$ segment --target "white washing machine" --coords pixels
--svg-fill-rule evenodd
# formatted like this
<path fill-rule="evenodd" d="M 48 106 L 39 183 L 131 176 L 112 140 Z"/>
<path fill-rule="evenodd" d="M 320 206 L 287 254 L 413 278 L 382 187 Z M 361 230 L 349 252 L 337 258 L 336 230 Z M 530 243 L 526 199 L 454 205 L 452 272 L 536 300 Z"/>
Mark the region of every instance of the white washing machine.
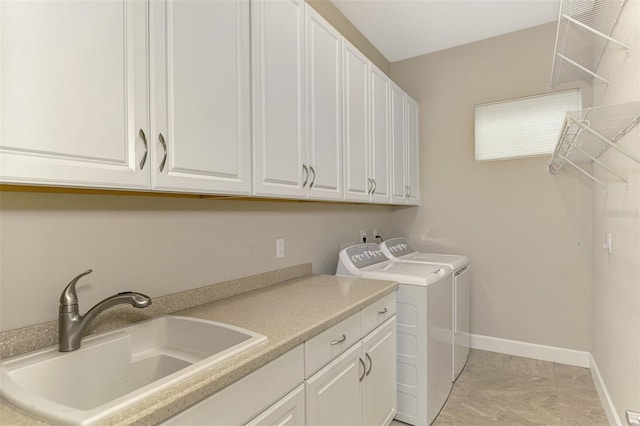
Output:
<path fill-rule="evenodd" d="M 454 303 L 453 312 L 453 339 L 454 343 L 453 354 L 453 381 L 455 381 L 463 369 L 468 359 L 470 344 L 470 292 L 471 276 L 468 256 L 415 252 L 404 238 L 394 238 L 382 242 L 379 246 L 383 253 L 393 261 L 418 264 L 447 266 L 453 270 L 453 299 Z"/>
<path fill-rule="evenodd" d="M 449 267 L 395 262 L 389 261 L 375 242 L 347 247 L 340 252 L 336 275 L 350 276 L 395 281 L 399 283 L 399 289 L 397 293 L 397 410 L 396 419 L 409 424 L 422 426 L 431 424 L 446 401 L 452 386 L 451 376 L 452 366 L 452 298 L 451 283 L 452 271 Z"/>

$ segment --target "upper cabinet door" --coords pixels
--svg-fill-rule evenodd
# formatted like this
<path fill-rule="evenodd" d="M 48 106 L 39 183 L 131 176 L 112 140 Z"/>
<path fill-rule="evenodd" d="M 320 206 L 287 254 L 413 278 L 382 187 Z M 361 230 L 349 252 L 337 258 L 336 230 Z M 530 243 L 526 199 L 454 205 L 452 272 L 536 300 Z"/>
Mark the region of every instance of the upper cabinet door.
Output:
<path fill-rule="evenodd" d="M 308 184 L 309 189 L 308 193 L 311 198 L 342 200 L 342 151 L 341 118 L 342 114 L 341 101 L 341 55 L 342 35 L 315 11 L 311 7 L 307 7 L 306 12 L 307 104 L 307 162 L 311 175 Z"/>
<path fill-rule="evenodd" d="M 150 141 L 153 151 L 152 187 L 156 189 L 185 192 L 249 194 L 251 190 L 250 77 L 249 0 L 201 1 L 197 0 L 169 1 L 151 1 L 151 78 L 152 134 Z"/>
<path fill-rule="evenodd" d="M 303 162 L 305 155 L 305 73 L 304 38 L 305 4 L 304 0 L 251 0 L 251 45 L 252 65 L 253 169 L 254 193 L 258 195 L 280 195 L 300 197 L 306 193 L 303 183 L 309 179 L 308 167 Z"/>
<path fill-rule="evenodd" d="M 405 109 L 406 95 L 397 85 L 392 82 L 390 89 L 390 112 L 391 118 L 390 122 L 391 142 L 391 148 L 392 156 L 391 160 L 392 168 L 392 185 L 391 189 L 392 203 L 402 204 L 406 204 L 409 192 L 406 180 L 406 164 L 407 158 L 406 145 L 406 136 Z"/>
<path fill-rule="evenodd" d="M 387 203 L 391 201 L 390 168 L 390 104 L 389 100 L 390 94 L 390 80 L 384 73 L 372 65 L 371 68 L 371 121 L 369 175 L 373 180 L 373 188 L 371 194 L 371 202 Z"/>
<path fill-rule="evenodd" d="M 142 162 L 145 152 L 144 135 L 148 138 L 147 67 L 147 18 L 146 3 L 137 1 L 4 1 L 0 2 L 0 37 L 2 41 L 0 56 L 0 180 L 4 183 L 87 187 L 130 188 L 149 188 L 149 160 Z"/>
<path fill-rule="evenodd" d="M 406 177 L 407 185 L 409 188 L 407 199 L 408 204 L 418 205 L 420 200 L 419 183 L 419 106 L 414 100 L 407 96 L 406 116 L 407 130 L 407 150 Z"/>
<path fill-rule="evenodd" d="M 344 116 L 343 134 L 345 170 L 345 199 L 355 201 L 362 200 L 369 201 L 370 193 L 373 185 L 368 172 L 368 131 L 369 117 L 368 113 L 369 91 L 368 83 L 369 79 L 369 61 L 363 54 L 347 41 L 343 41 L 343 94 Z"/>

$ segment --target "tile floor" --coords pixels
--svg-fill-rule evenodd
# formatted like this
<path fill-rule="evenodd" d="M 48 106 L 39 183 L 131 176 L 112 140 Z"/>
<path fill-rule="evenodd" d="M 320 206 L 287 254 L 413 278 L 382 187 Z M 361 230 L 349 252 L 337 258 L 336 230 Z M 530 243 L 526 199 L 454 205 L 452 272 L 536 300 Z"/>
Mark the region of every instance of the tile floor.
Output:
<path fill-rule="evenodd" d="M 594 386 L 589 369 L 472 349 L 467 365 L 454 385 L 448 400 L 441 412 L 434 422 L 432 426 L 457 425 L 575 425 L 586 426 L 609 425 Z M 405 426 L 402 422 L 392 421 L 391 426 Z"/>

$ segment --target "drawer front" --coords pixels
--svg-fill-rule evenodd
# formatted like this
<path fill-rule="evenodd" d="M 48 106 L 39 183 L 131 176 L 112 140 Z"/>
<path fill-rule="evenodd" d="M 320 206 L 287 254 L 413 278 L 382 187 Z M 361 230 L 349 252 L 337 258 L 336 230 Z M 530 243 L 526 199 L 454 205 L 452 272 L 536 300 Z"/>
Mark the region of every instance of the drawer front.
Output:
<path fill-rule="evenodd" d="M 163 425 L 179 426 L 200 424 L 205 425 L 213 423 L 223 425 L 237 425 L 244 424 L 269 407 L 303 382 L 303 353 L 302 344 L 241 379 L 164 422 Z"/>
<path fill-rule="evenodd" d="M 368 306 L 361 311 L 362 317 L 362 326 L 363 336 L 366 336 L 370 332 L 390 318 L 396 313 L 396 297 L 395 292 L 388 295 Z"/>
<path fill-rule="evenodd" d="M 359 312 L 326 330 L 304 343 L 305 357 L 305 378 L 309 377 L 354 344 L 362 338 L 361 313 Z"/>
<path fill-rule="evenodd" d="M 303 426 L 305 423 L 305 400 L 304 383 L 272 406 L 250 422 L 245 426 Z"/>

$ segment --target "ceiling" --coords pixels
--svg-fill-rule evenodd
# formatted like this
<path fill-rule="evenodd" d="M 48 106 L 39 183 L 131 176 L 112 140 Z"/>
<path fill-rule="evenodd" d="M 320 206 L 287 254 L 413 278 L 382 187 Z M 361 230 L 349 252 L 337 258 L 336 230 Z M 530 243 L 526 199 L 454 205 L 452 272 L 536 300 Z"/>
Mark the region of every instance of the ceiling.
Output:
<path fill-rule="evenodd" d="M 560 0 L 330 0 L 391 63 L 397 61 L 477 41 L 554 21 L 558 18 Z"/>

